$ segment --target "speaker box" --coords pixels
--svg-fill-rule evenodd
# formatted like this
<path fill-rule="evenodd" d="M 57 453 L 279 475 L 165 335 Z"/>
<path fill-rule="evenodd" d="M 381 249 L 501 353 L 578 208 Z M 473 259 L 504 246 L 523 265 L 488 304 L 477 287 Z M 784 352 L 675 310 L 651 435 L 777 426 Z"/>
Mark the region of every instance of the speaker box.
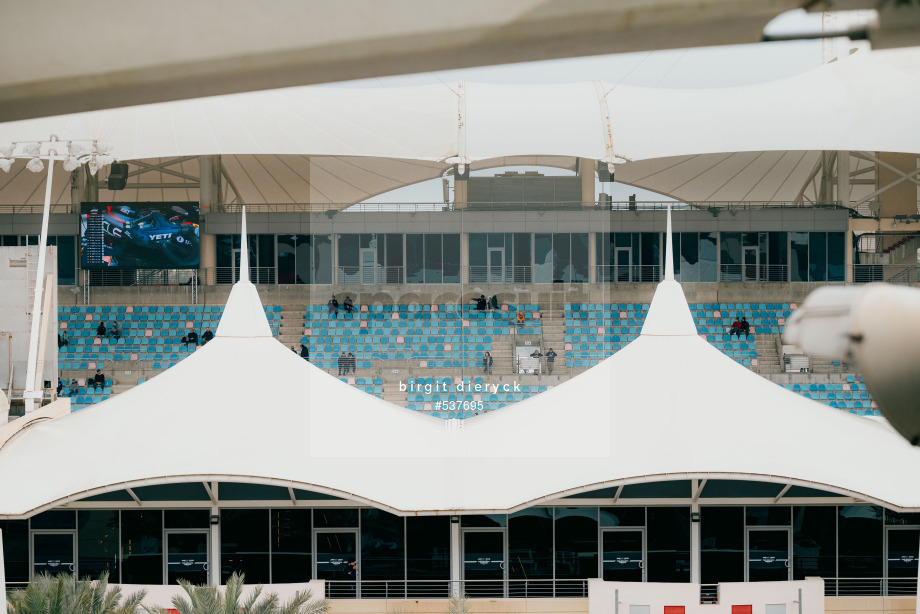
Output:
<path fill-rule="evenodd" d="M 107 181 L 107 188 L 112 191 L 123 190 L 126 186 L 128 174 L 128 163 L 111 163 L 110 170 Z"/>

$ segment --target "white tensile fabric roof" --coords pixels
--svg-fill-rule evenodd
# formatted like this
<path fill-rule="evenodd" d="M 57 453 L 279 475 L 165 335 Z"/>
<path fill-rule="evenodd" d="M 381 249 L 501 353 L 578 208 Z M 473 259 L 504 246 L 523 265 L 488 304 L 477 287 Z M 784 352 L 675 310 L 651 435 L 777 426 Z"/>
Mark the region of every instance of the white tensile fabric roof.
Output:
<path fill-rule="evenodd" d="M 405 514 L 511 510 L 570 494 L 625 484 L 694 478 L 742 479 L 808 486 L 904 510 L 920 510 L 920 452 L 881 423 L 847 414 L 794 394 L 741 367 L 698 336 L 682 290 L 671 272 L 658 288 L 639 339 L 594 368 L 540 395 L 493 412 L 466 420 L 443 420 L 422 415 L 363 393 L 316 368 L 272 338 L 254 285 L 243 279 L 233 289 L 215 339 L 176 366 L 145 383 L 96 406 L 25 429 L 0 448 L 0 516 L 23 516 L 76 499 L 128 487 L 187 481 L 236 481 L 287 486 L 340 496 Z"/>
<path fill-rule="evenodd" d="M 920 92 L 920 47 L 902 50 L 863 52 L 792 78 L 736 88 L 683 90 L 632 87 L 599 82 L 547 85 L 452 84 L 420 87 L 375 89 L 304 87 L 165 103 L 0 124 L 0 143 L 48 138 L 53 133 L 63 140 L 92 138 L 112 142 L 118 159 L 146 161 L 204 155 L 224 155 L 227 176 L 241 186 L 243 203 L 352 203 L 400 186 L 437 177 L 460 158 L 475 168 L 495 166 L 497 161 L 524 155 L 628 161 L 617 168 L 617 179 L 692 202 L 711 200 L 794 200 L 822 150 L 920 153 L 920 123 L 911 121 Z M 9 176 L 0 176 L 0 202 L 22 204 L 41 201 L 43 176 L 27 172 L 19 161 Z M 59 177 L 55 202 L 69 202 L 68 183 Z M 102 192 L 102 197 L 133 200 L 124 192 Z"/>

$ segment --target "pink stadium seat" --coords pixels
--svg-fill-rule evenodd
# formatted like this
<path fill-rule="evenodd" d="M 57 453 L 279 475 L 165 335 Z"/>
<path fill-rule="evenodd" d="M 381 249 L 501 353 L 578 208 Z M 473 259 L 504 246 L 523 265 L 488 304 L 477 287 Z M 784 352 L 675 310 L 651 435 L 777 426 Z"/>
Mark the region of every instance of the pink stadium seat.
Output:
<path fill-rule="evenodd" d="M 509 309 L 508 305 L 502 305 L 501 307 L 501 311 L 505 312 L 509 311 Z"/>
<path fill-rule="evenodd" d="M 311 336 L 312 334 L 312 329 L 306 328 L 308 329 L 304 329 L 304 336 Z"/>
<path fill-rule="evenodd" d="M 470 321 L 468 320 L 463 320 L 463 326 L 465 327 L 469 327 L 470 325 Z"/>
<path fill-rule="evenodd" d="M 93 345 L 101 345 L 101 340 L 99 337 L 95 337 L 93 341 Z"/>
<path fill-rule="evenodd" d="M 145 332 L 144 336 L 147 337 L 151 337 L 153 336 L 152 331 L 153 330 L 147 329 Z"/>
<path fill-rule="evenodd" d="M 399 320 L 399 314 L 395 312 L 393 312 L 391 318 L 393 320 Z"/>
<path fill-rule="evenodd" d="M 790 305 L 790 309 L 792 310 L 796 310 L 798 307 L 796 303 L 791 303 Z"/>
<path fill-rule="evenodd" d="M 138 360 L 138 354 L 131 354 L 130 356 L 130 360 L 134 361 Z"/>
<path fill-rule="evenodd" d="M 126 306 L 126 313 L 133 313 L 134 311 L 134 306 Z"/>
<path fill-rule="evenodd" d="M 368 326 L 367 321 L 362 321 L 360 324 L 360 328 L 367 328 Z"/>
<path fill-rule="evenodd" d="M 190 321 L 185 323 L 185 328 L 189 329 L 193 329 L 194 327 L 194 322 Z"/>
<path fill-rule="evenodd" d="M 444 348 L 446 352 L 447 351 L 451 351 L 452 349 L 452 345 L 450 344 L 445 344 Z"/>
<path fill-rule="evenodd" d="M 717 310 L 713 312 L 713 317 L 719 318 L 717 317 L 722 317 L 721 313 L 722 312 Z"/>
<path fill-rule="evenodd" d="M 432 304 L 431 307 L 431 311 L 433 312 L 437 312 L 438 310 L 438 305 Z"/>
<path fill-rule="evenodd" d="M 397 338 L 397 343 L 399 344 L 403 344 L 404 342 L 404 337 L 400 336 L 398 337 Z"/>
<path fill-rule="evenodd" d="M 361 305 L 361 312 L 368 312 L 368 306 L 366 305 Z"/>
<path fill-rule="evenodd" d="M 511 335 L 515 335 L 517 331 L 516 330 L 515 328 L 509 328 L 508 330 L 508 334 Z"/>
<path fill-rule="evenodd" d="M 622 311 L 620 312 L 619 313 L 619 318 L 622 319 L 626 319 L 627 317 L 627 313 Z"/>
<path fill-rule="evenodd" d="M 572 350 L 573 348 L 572 344 L 570 343 L 566 343 L 564 349 L 567 350 Z"/>
<path fill-rule="evenodd" d="M 86 314 L 85 319 L 85 321 L 92 321 L 93 319 L 93 315 L 91 314 Z"/>
<path fill-rule="evenodd" d="M 68 323 L 66 322 L 61 322 L 60 325 L 60 330 L 67 329 L 68 325 Z"/>
<path fill-rule="evenodd" d="M 421 361 L 419 366 L 422 368 L 427 368 L 428 364 L 428 362 L 427 360 L 423 360 Z"/>
<path fill-rule="evenodd" d="M 603 335 L 604 333 L 604 328 L 602 327 L 598 327 L 597 330 L 597 334 L 599 335 Z"/>

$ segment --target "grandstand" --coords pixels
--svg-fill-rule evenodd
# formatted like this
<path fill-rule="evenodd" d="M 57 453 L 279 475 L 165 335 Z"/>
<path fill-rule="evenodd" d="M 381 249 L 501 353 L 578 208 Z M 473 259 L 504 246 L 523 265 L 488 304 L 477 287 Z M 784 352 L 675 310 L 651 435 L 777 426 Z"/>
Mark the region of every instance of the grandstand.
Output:
<path fill-rule="evenodd" d="M 517 611 L 615 611 L 619 602 L 649 613 L 677 603 L 694 612 L 704 604 L 824 612 L 824 598 L 878 598 L 885 608 L 915 595 L 920 527 L 919 453 L 888 429 L 855 365 L 806 357 L 782 339 L 785 323 L 813 288 L 880 280 L 917 286 L 916 238 L 903 229 L 916 219 L 917 134 L 894 121 L 909 95 L 884 80 L 894 70 L 915 76 L 920 66 L 899 54 L 892 59 L 850 58 L 795 82 L 668 99 L 659 114 L 700 112 L 693 125 L 721 127 L 704 137 L 676 130 L 672 144 L 652 143 L 611 122 L 608 109 L 634 108 L 651 94 L 602 84 L 514 89 L 532 103 L 509 112 L 503 86 L 400 91 L 267 94 L 227 102 L 169 103 L 153 119 L 125 109 L 121 123 L 143 127 L 148 143 L 112 120 L 116 151 L 131 151 L 125 189 L 112 189 L 84 169 L 53 168 L 49 230 L 55 238 L 56 298 L 48 328 L 70 337 L 56 356 L 63 391 L 29 412 L 25 391 L 6 380 L 14 420 L 0 427 L 0 519 L 10 584 L 62 565 L 83 576 L 108 571 L 121 583 L 162 586 L 182 578 L 217 584 L 239 570 L 253 583 L 305 585 L 336 599 L 382 600 L 350 609 L 380 612 L 421 599 L 443 600 L 461 590 L 484 600 L 509 599 Z M 766 106 L 819 89 L 876 70 L 881 78 L 840 103 L 838 123 L 890 94 L 892 110 L 871 130 L 825 133 L 792 113 L 781 116 L 787 150 L 776 150 L 777 127 L 747 135 L 735 125 L 760 126 Z M 29 271 L 40 230 L 34 175 L 13 172 L 0 183 L 0 244 L 25 251 Z M 369 203 L 377 194 L 432 178 L 446 181 L 448 196 L 439 203 Z M 616 178 L 667 195 L 668 202 L 614 202 L 595 189 Z M 282 137 L 241 109 L 268 108 L 292 124 Z M 726 96 L 740 112 L 718 124 L 710 96 Z M 548 117 L 574 118 L 550 140 L 533 127 Z M 348 150 L 304 127 L 324 119 L 329 134 L 350 135 Z M 205 346 L 182 344 L 182 336 L 210 327 L 217 336 Z M 71 124 L 108 126 L 112 116 L 99 111 Z M 352 312 L 329 309 L 332 295 L 355 299 Z M 750 322 L 750 334 L 731 337 L 728 331 L 739 316 Z M 232 115 L 252 130 L 232 131 L 216 119 Z M 118 322 L 121 336 L 98 337 L 96 326 Z M 30 121 L 28 130 L 58 129 L 60 119 Z M 0 127 L 0 138 L 22 139 L 19 124 Z M 105 455 L 98 469 L 85 470 L 88 450 Z M 495 295 L 499 308 L 478 310 L 475 299 Z M 551 348 L 558 354 L 552 366 L 531 354 Z M 342 373 L 341 354 L 354 354 L 354 371 Z M 97 368 L 106 374 L 101 388 L 88 383 Z M 347 579 L 342 567 L 353 560 L 360 570 Z M 532 605 L 535 597 L 559 600 L 550 606 Z"/>

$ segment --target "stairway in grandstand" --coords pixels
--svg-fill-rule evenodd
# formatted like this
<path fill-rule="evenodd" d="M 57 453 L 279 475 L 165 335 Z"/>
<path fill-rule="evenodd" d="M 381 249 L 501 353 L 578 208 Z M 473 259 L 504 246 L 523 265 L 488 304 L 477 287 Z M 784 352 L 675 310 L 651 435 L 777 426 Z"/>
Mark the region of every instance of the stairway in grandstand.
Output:
<path fill-rule="evenodd" d="M 417 411 L 441 417 L 467 417 L 506 406 L 552 388 L 615 353 L 639 335 L 648 310 L 648 303 L 610 304 L 572 303 L 543 309 L 538 304 L 504 305 L 500 310 L 480 312 L 468 305 L 356 305 L 353 314 L 332 316 L 325 305 L 289 305 L 265 307 L 272 330 L 281 343 L 299 352 L 301 342 L 309 345 L 312 363 L 360 390 Z M 222 306 L 84 306 L 59 308 L 59 328 L 71 335 L 70 345 L 59 352 L 60 374 L 65 383 L 77 378 L 79 386 L 63 390 L 64 396 L 71 396 L 74 410 L 91 405 L 134 386 L 172 366 L 196 350 L 181 343 L 180 338 L 193 328 L 201 335 L 207 325 L 216 330 Z M 797 393 L 853 413 L 872 414 L 877 411 L 859 377 L 832 363 L 813 362 L 812 373 L 784 373 L 777 341 L 795 304 L 777 303 L 692 303 L 689 307 L 701 337 L 743 365 Z M 553 375 L 547 375 L 545 362 L 541 373 L 516 373 L 515 345 L 547 349 L 552 346 L 558 354 Z M 729 338 L 727 332 L 733 320 L 743 314 L 751 324 L 751 335 L 745 339 Z M 120 340 L 96 338 L 98 323 L 117 321 L 123 330 Z M 337 360 L 342 351 L 355 354 L 355 372 L 339 374 Z M 109 380 L 99 390 L 85 384 L 99 367 Z M 493 374 L 482 373 L 482 353 L 489 350 L 494 356 Z M 487 384 L 511 388 L 485 391 L 468 390 L 466 385 Z M 523 327 L 516 326 L 517 313 L 526 315 Z M 400 388 L 412 384 L 413 392 Z"/>

